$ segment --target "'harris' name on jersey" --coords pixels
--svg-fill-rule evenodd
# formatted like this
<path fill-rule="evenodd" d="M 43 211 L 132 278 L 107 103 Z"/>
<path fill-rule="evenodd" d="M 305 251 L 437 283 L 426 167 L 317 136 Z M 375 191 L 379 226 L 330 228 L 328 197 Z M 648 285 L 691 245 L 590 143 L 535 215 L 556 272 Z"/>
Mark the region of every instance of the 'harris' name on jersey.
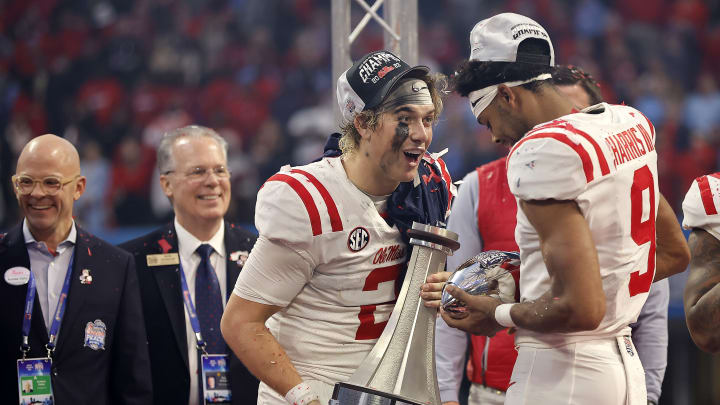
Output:
<path fill-rule="evenodd" d="M 610 136 L 604 138 L 605 142 L 612 151 L 614 156 L 613 162 L 616 168 L 619 165 L 638 158 L 655 149 L 652 138 L 640 123 L 636 126 Z"/>

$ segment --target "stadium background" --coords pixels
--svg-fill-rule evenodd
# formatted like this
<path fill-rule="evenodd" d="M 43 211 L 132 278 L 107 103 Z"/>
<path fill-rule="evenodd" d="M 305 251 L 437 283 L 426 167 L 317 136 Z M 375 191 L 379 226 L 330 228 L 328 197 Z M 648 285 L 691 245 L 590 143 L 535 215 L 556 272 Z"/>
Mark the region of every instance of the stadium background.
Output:
<path fill-rule="evenodd" d="M 217 129 L 230 142 L 229 165 L 233 173 L 233 195 L 228 218 L 252 228 L 255 195 L 262 182 L 285 164 L 304 164 L 320 155 L 326 136 L 334 130 L 330 35 L 330 0 L 0 0 L 0 179 L 0 230 L 18 223 L 17 209 L 10 183 L 19 151 L 31 137 L 49 132 L 66 137 L 78 147 L 89 188 L 74 208 L 79 222 L 89 230 L 113 242 L 120 243 L 170 219 L 172 212 L 158 185 L 154 153 L 163 131 L 194 122 Z M 489 0 L 419 0 L 419 60 L 434 69 L 450 75 L 457 63 L 468 56 L 468 32 L 477 21 L 500 12 L 510 11 L 528 15 L 546 27 L 554 41 L 557 63 L 578 65 L 590 73 L 600 84 L 606 101 L 636 106 L 656 124 L 661 190 L 679 216 L 684 195 L 694 177 L 718 170 L 720 134 L 720 0 Z M 660 404 L 720 404 L 720 359 L 697 351 L 685 328 L 681 301 L 684 274 L 671 278 L 669 363 Z M 465 100 L 453 94 L 446 99 L 446 108 L 436 129 L 431 150 L 450 149 L 446 161 L 454 179 L 505 153 L 474 120 Z M 383 30 L 372 21 L 352 46 L 353 58 L 383 46 Z M 353 11 L 353 27 L 363 14 Z"/>

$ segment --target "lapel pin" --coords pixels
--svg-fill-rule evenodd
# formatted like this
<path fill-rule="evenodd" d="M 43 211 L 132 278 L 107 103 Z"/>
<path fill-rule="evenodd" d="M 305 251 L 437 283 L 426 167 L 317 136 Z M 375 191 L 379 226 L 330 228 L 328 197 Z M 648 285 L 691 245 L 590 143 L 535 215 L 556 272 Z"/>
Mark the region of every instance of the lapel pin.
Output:
<path fill-rule="evenodd" d="M 236 263 L 239 267 L 243 267 L 249 255 L 250 254 L 246 251 L 235 251 L 230 254 L 230 260 Z"/>
<path fill-rule="evenodd" d="M 89 285 L 92 284 L 93 277 L 90 274 L 90 270 L 88 269 L 83 269 L 81 274 L 79 278 L 82 285 L 83 284 Z"/>

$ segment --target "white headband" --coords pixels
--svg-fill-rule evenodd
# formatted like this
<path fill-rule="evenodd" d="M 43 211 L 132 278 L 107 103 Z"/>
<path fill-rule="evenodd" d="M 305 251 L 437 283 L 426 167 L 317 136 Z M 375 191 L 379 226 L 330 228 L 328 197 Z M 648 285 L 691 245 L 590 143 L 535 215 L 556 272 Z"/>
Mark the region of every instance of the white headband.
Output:
<path fill-rule="evenodd" d="M 513 87 L 535 81 L 546 80 L 552 78 L 552 74 L 546 73 L 530 79 L 522 81 L 517 81 L 500 83 L 470 92 L 468 95 L 469 102 L 474 115 L 476 118 L 486 109 L 496 96 L 499 84 L 503 84 L 509 87 Z"/>

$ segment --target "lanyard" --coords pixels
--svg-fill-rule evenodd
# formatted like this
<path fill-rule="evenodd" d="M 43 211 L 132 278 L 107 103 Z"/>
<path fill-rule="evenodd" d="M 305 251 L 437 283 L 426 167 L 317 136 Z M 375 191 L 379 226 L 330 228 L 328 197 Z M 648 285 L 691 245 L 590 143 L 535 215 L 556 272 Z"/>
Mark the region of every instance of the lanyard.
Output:
<path fill-rule="evenodd" d="M 70 261 L 67 268 L 64 283 L 59 297 L 57 307 L 51 325 L 49 333 L 49 341 L 45 348 L 48 350 L 48 357 L 50 357 L 56 346 L 57 342 L 57 335 L 65 310 L 70 283 L 75 251 L 73 250 Z M 36 291 L 36 282 L 32 271 L 31 270 L 29 283 L 26 298 L 22 329 L 22 339 L 21 350 L 23 353 L 23 359 L 30 349 L 29 340 L 29 336 L 33 307 Z"/>
<path fill-rule="evenodd" d="M 205 348 L 206 344 L 201 335 L 201 330 L 194 305 L 192 301 L 181 261 L 179 259 L 179 270 L 180 272 L 184 303 L 187 310 L 189 319 L 197 341 L 197 348 L 207 355 Z"/>

